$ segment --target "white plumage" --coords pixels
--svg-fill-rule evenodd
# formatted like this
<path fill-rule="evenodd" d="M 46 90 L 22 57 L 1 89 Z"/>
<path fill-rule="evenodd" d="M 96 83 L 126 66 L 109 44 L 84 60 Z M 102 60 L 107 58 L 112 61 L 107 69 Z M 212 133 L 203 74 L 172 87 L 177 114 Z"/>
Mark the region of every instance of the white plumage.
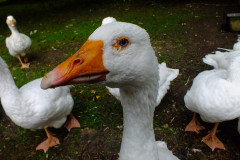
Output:
<path fill-rule="evenodd" d="M 236 52 L 230 51 L 232 52 L 225 51 L 227 52 L 216 51 L 215 54 L 209 54 L 204 57 L 203 60 L 204 63 L 214 67 L 216 69 L 228 69 L 229 66 L 232 60 L 232 56 L 239 53 L 238 51 Z"/>
<path fill-rule="evenodd" d="M 162 62 L 164 63 L 159 64 L 158 67 L 159 81 L 158 79 L 159 84 L 158 95 L 156 101 L 156 106 L 158 106 L 169 88 L 170 82 L 175 79 L 178 75 L 180 70 L 176 69 L 167 68 L 166 63 Z M 114 88 L 106 87 L 111 94 L 117 99 L 120 100 L 120 93 L 119 88 Z M 103 19 L 102 24 L 103 25 L 111 23 L 116 22 L 116 19 L 112 17 L 107 17 Z"/>
<path fill-rule="evenodd" d="M 169 87 L 170 83 L 178 74 L 178 70 L 174 70 L 168 69 L 164 63 L 159 66 L 158 62 L 153 49 L 151 45 L 148 33 L 143 29 L 136 25 L 123 22 L 113 22 L 101 26 L 92 33 L 88 40 L 79 51 L 46 75 L 42 81 L 41 87 L 45 88 L 69 84 L 73 84 L 85 82 L 94 82 L 98 81 L 104 85 L 112 88 L 121 102 L 123 108 L 124 126 L 119 160 L 174 160 L 178 159 L 167 149 L 167 145 L 163 142 L 159 141 L 155 141 L 155 137 L 153 127 L 153 117 L 155 108 L 157 105 L 156 101 L 160 102 L 161 99 Z"/>
<path fill-rule="evenodd" d="M 10 55 L 14 56 L 14 57 L 18 58 L 22 66 L 20 67 L 23 68 L 29 68 L 29 63 L 23 63 L 20 57 L 21 56 L 26 56 L 26 52 L 30 47 L 32 43 L 30 38 L 24 34 L 19 32 L 16 27 L 16 21 L 13 16 L 8 16 L 6 22 L 8 26 L 11 31 L 11 33 L 10 37 L 7 37 L 6 40 L 6 47 L 8 48 Z"/>
<path fill-rule="evenodd" d="M 176 69 L 167 68 L 166 63 L 162 63 L 158 65 L 159 79 L 158 83 L 159 81 L 158 95 L 156 101 L 156 105 L 157 107 L 160 103 L 162 99 L 165 95 L 170 86 L 170 82 L 175 79 L 178 75 L 180 70 Z M 117 99 L 120 100 L 120 93 L 119 88 L 114 88 L 106 87 L 111 94 Z"/>
<path fill-rule="evenodd" d="M 157 105 L 159 105 L 162 99 L 165 95 L 170 86 L 170 82 L 174 80 L 178 75 L 180 70 L 176 69 L 167 68 L 166 63 L 162 63 L 158 65 L 159 79 L 159 87 L 157 99 Z"/>
<path fill-rule="evenodd" d="M 104 25 L 110 23 L 116 22 L 116 19 L 112 17 L 107 17 L 102 20 L 102 25 Z"/>
<path fill-rule="evenodd" d="M 1 103 L 6 113 L 13 122 L 19 126 L 28 129 L 41 129 L 49 127 L 60 128 L 66 121 L 67 117 L 70 113 L 72 109 L 74 104 L 73 99 L 71 95 L 69 86 L 60 87 L 53 89 L 44 90 L 40 88 L 40 85 L 42 78 L 37 79 L 26 84 L 19 89 L 17 88 L 9 70 L 7 65 L 0 56 L 0 93 Z M 38 149 L 43 149 L 42 147 Z"/>
<path fill-rule="evenodd" d="M 224 52 L 218 52 L 217 50 L 216 54 L 209 54 L 202 60 L 206 63 L 213 66 L 215 69 L 201 72 L 194 78 L 193 83 L 190 89 L 187 93 L 184 98 L 185 104 L 188 109 L 194 112 L 199 113 L 203 121 L 213 123 L 217 123 L 238 118 L 240 117 L 240 63 L 240 51 Z M 226 149 L 222 146 L 212 146 L 206 142 L 207 145 L 214 150 L 216 148 Z M 216 125 L 215 130 L 218 129 Z"/>
<path fill-rule="evenodd" d="M 240 35 L 238 35 L 238 37 L 237 41 L 233 46 L 233 51 L 235 51 L 240 50 Z"/>

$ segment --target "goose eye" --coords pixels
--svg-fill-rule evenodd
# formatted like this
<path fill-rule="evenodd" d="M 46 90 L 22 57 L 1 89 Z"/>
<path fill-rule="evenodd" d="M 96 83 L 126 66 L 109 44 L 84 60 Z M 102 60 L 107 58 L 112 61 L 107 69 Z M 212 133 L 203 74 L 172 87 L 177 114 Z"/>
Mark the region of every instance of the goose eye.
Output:
<path fill-rule="evenodd" d="M 130 43 L 127 37 L 122 37 L 118 39 L 112 46 L 118 50 L 121 49 L 119 50 L 123 49 L 130 44 Z"/>
<path fill-rule="evenodd" d="M 120 46 L 124 47 L 128 45 L 128 39 L 124 38 L 120 40 L 119 43 Z"/>

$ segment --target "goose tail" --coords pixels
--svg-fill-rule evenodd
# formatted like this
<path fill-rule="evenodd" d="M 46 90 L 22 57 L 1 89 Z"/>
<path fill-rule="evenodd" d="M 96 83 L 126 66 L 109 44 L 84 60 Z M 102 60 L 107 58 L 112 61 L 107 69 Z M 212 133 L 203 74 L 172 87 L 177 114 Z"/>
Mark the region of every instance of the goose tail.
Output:
<path fill-rule="evenodd" d="M 161 101 L 161 100 L 166 93 L 169 88 L 171 81 L 172 81 L 178 76 L 179 72 L 179 70 L 177 69 L 172 69 L 167 67 L 166 64 L 167 63 L 162 63 L 158 65 L 159 75 L 160 79 L 159 77 L 159 87 L 157 101 L 157 105 L 159 105 Z"/>

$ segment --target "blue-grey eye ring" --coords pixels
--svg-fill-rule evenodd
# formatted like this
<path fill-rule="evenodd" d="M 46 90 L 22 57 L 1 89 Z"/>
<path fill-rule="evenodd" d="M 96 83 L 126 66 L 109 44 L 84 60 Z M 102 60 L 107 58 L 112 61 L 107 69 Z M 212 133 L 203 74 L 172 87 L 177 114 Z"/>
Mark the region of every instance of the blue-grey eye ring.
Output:
<path fill-rule="evenodd" d="M 129 42 L 127 38 L 123 38 L 119 41 L 119 45 L 123 47 L 127 46 Z"/>

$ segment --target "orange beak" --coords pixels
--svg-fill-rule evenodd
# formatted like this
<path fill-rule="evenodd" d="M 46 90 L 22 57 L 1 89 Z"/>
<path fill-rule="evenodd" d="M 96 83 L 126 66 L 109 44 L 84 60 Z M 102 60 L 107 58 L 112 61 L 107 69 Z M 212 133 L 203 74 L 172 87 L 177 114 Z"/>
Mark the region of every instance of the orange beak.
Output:
<path fill-rule="evenodd" d="M 59 86 L 61 86 L 82 83 L 87 82 L 91 82 L 91 83 L 95 82 L 104 81 L 106 78 L 106 74 L 110 72 L 105 68 L 105 67 L 103 63 L 103 41 L 99 40 L 100 41 L 93 41 L 89 40 L 84 43 L 84 44 L 76 53 L 67 59 L 67 60 L 60 64 L 54 69 L 43 77 L 41 84 L 41 88 L 43 89 L 52 88 Z"/>
<path fill-rule="evenodd" d="M 11 26 L 14 26 L 14 22 L 15 21 L 11 20 L 9 21 Z"/>

